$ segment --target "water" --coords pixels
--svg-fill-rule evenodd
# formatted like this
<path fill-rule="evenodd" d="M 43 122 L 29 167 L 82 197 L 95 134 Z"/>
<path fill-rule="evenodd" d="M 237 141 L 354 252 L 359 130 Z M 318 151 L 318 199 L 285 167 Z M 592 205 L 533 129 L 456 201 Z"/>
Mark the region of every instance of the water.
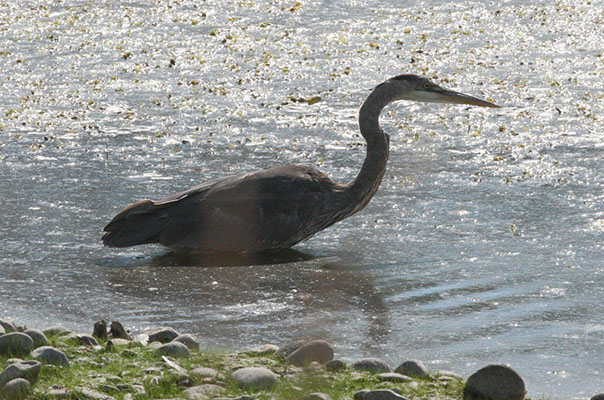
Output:
<path fill-rule="evenodd" d="M 237 348 L 298 338 L 325 338 L 335 344 L 338 358 L 352 360 L 361 356 L 381 356 L 394 366 L 408 358 L 422 359 L 431 369 L 450 369 L 466 376 L 490 362 L 511 364 L 524 378 L 531 398 L 587 398 L 602 390 L 604 340 L 604 262 L 603 51 L 604 5 L 571 0 L 538 5 L 522 0 L 493 3 L 429 0 L 404 4 L 400 1 L 202 2 L 185 0 L 178 2 L 5 2 L 0 5 L 0 247 L 0 317 L 39 328 L 59 324 L 87 332 L 98 319 L 118 320 L 134 331 L 165 324 L 199 336 L 207 346 Z M 101 247 L 101 228 L 122 207 L 141 198 L 158 198 L 226 174 L 291 163 L 312 164 L 342 183 L 353 178 L 365 155 L 356 124 L 357 109 L 372 87 L 392 75 L 407 72 L 423 74 L 452 89 L 493 100 L 505 107 L 498 110 L 436 105 L 397 104 L 385 109 L 382 126 L 392 136 L 391 157 L 385 179 L 375 198 L 363 212 L 332 227 L 280 258 L 257 260 L 177 260 L 155 246 L 118 250 Z M 300 100 L 317 96 L 322 100 L 312 105 Z"/>

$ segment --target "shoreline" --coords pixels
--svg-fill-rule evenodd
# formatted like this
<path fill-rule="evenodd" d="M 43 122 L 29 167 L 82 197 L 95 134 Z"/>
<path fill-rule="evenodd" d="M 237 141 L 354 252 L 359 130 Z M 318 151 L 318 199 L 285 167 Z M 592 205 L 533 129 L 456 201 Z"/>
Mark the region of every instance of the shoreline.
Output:
<path fill-rule="evenodd" d="M 73 332 L 59 326 L 40 331 L 0 320 L 0 397 L 8 399 L 64 399 L 137 400 L 166 398 L 198 400 L 213 399 L 247 400 L 298 399 L 318 400 L 439 399 L 504 398 L 522 400 L 526 394 L 523 380 L 513 369 L 500 365 L 489 365 L 477 371 L 466 380 L 451 371 L 428 371 L 418 360 L 405 360 L 395 369 L 379 358 L 361 358 L 348 364 L 338 359 L 333 345 L 323 340 L 295 341 L 283 345 L 261 344 L 251 349 L 224 351 L 201 350 L 200 341 L 192 335 L 180 333 L 169 327 L 151 329 L 134 337 L 115 320 L 108 325 L 105 321 L 95 322 L 91 334 Z"/>

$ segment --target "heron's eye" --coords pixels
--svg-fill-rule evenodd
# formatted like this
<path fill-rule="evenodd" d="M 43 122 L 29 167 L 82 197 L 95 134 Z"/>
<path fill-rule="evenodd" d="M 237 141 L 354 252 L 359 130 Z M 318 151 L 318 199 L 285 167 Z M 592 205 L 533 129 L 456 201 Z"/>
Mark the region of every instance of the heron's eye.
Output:
<path fill-rule="evenodd" d="M 424 89 L 428 89 L 430 86 L 429 82 L 425 82 L 423 85 Z"/>

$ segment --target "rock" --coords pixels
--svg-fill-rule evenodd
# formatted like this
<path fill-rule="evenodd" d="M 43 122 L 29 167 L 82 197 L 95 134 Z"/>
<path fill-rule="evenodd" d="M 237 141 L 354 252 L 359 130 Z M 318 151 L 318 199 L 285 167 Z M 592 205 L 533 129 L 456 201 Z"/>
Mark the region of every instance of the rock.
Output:
<path fill-rule="evenodd" d="M 590 398 L 592 399 L 589 400 L 604 400 L 604 393 L 600 393 L 602 394 L 597 394 Z"/>
<path fill-rule="evenodd" d="M 0 326 L 0 336 L 5 334 L 6 333 L 5 329 L 1 324 Z"/>
<path fill-rule="evenodd" d="M 0 336 L 0 354 L 25 354 L 29 352 L 34 346 L 34 342 L 31 337 L 23 333 L 19 332 L 12 332 Z"/>
<path fill-rule="evenodd" d="M 355 400 L 408 400 L 402 396 L 391 390 L 386 389 L 376 390 L 369 390 L 365 389 L 355 394 L 354 397 Z"/>
<path fill-rule="evenodd" d="M 77 397 L 78 399 L 87 400 L 114 400 L 114 398 L 110 396 L 103 394 L 88 388 L 82 387 L 77 387 L 75 390 L 78 396 Z"/>
<path fill-rule="evenodd" d="M 349 366 L 355 370 L 362 371 L 367 371 L 374 374 L 388 372 L 392 371 L 389 365 L 384 361 L 378 358 L 368 357 L 370 358 L 364 358 L 354 362 Z"/>
<path fill-rule="evenodd" d="M 307 373 L 314 373 L 318 372 L 322 370 L 322 365 L 315 361 L 314 361 L 310 363 L 302 370 Z"/>
<path fill-rule="evenodd" d="M 186 370 L 174 361 L 165 356 L 162 356 L 162 360 L 163 360 L 165 365 L 174 371 L 181 374 L 186 374 Z"/>
<path fill-rule="evenodd" d="M 454 380 L 463 380 L 462 376 L 454 372 L 445 370 L 438 370 L 433 374 L 435 378 L 439 379 L 446 378 L 450 378 Z"/>
<path fill-rule="evenodd" d="M 345 362 L 341 360 L 332 360 L 325 363 L 325 369 L 329 371 L 340 371 L 346 368 L 347 366 Z"/>
<path fill-rule="evenodd" d="M 28 397 L 32 390 L 32 385 L 25 379 L 21 378 L 17 378 L 12 380 L 5 384 L 0 393 L 2 398 L 6 400 L 19 400 L 24 399 Z"/>
<path fill-rule="evenodd" d="M 61 326 L 54 326 L 44 329 L 43 332 L 46 336 L 64 336 L 68 335 L 73 332 Z"/>
<path fill-rule="evenodd" d="M 512 368 L 502 365 L 489 365 L 473 373 L 467 380 L 464 390 L 464 399 L 484 398 L 495 400 L 522 400 L 526 394 L 525 389 L 525 385 L 522 379 Z"/>
<path fill-rule="evenodd" d="M 285 358 L 295 351 L 297 350 L 305 344 L 308 342 L 305 340 L 294 340 L 296 341 L 291 341 L 280 347 L 278 351 L 277 350 L 277 354 Z"/>
<path fill-rule="evenodd" d="M 399 373 L 393 372 L 387 372 L 385 373 L 381 373 L 377 375 L 378 379 L 382 381 L 395 382 L 410 382 L 414 380 L 410 377 Z"/>
<path fill-rule="evenodd" d="M 93 347 L 95 346 L 99 346 L 99 344 L 95 337 L 93 336 L 88 335 L 84 334 L 77 334 L 76 337 L 79 342 L 85 345 Z"/>
<path fill-rule="evenodd" d="M 185 391 L 187 398 L 191 400 L 203 400 L 216 398 L 216 397 L 221 394 L 226 390 L 222 387 L 217 385 L 211 384 L 203 384 L 205 385 L 194 386 L 187 389 Z"/>
<path fill-rule="evenodd" d="M 296 350 L 287 356 L 286 360 L 291 363 L 297 366 L 305 366 L 311 362 L 316 361 L 322 364 L 328 361 L 333 360 L 334 356 L 334 350 L 331 344 L 323 340 L 316 340 L 304 344 Z"/>
<path fill-rule="evenodd" d="M 111 338 L 113 339 L 109 339 L 106 343 L 106 345 L 110 343 L 113 346 L 126 346 L 130 345 L 131 341 L 121 338 Z"/>
<path fill-rule="evenodd" d="M 305 399 L 303 400 L 331 400 L 331 398 L 329 395 L 321 393 L 312 393 L 303 398 Z"/>
<path fill-rule="evenodd" d="M 27 361 L 19 361 L 6 367 L 0 374 L 0 388 L 5 384 L 10 381 L 17 378 L 22 378 L 27 380 L 33 385 L 37 379 L 38 376 L 41 369 L 41 363 L 37 361 L 33 360 Z"/>
<path fill-rule="evenodd" d="M 198 380 L 206 378 L 216 378 L 218 375 L 218 371 L 212 368 L 202 367 L 197 367 L 190 372 L 190 376 L 194 379 L 198 379 Z"/>
<path fill-rule="evenodd" d="M 30 356 L 45 363 L 57 365 L 68 366 L 69 362 L 66 355 L 62 351 L 50 346 L 43 346 L 33 350 L 30 354 Z"/>
<path fill-rule="evenodd" d="M 55 389 L 50 389 L 46 394 L 48 398 L 55 399 L 72 399 L 72 393 L 69 389 L 63 388 L 53 388 Z"/>
<path fill-rule="evenodd" d="M 425 366 L 419 361 L 415 360 L 407 360 L 398 366 L 395 370 L 395 372 L 412 377 L 420 378 L 424 379 L 429 377 L 429 372 Z"/>
<path fill-rule="evenodd" d="M 27 334 L 33 340 L 34 344 L 35 347 L 39 346 L 43 346 L 48 344 L 48 340 L 46 336 L 42 331 L 35 329 L 26 329 L 23 333 Z"/>
<path fill-rule="evenodd" d="M 182 343 L 187 346 L 190 350 L 194 350 L 199 351 L 200 345 L 199 341 L 193 336 L 189 334 L 181 334 L 172 340 L 172 342 L 178 342 Z"/>
<path fill-rule="evenodd" d="M 145 331 L 144 333 L 148 335 L 149 339 L 148 338 L 149 342 L 160 341 L 158 342 L 166 343 L 170 342 L 174 339 L 179 336 L 179 333 L 171 327 L 161 327 Z"/>
<path fill-rule="evenodd" d="M 265 344 L 253 348 L 245 352 L 250 355 L 267 355 L 274 354 L 278 353 L 280 348 L 278 346 L 271 344 Z"/>
<path fill-rule="evenodd" d="M 110 334 L 112 338 L 119 338 L 123 339 L 132 340 L 132 338 L 126 331 L 123 327 L 121 323 L 117 321 L 112 321 L 110 327 Z"/>
<path fill-rule="evenodd" d="M 264 367 L 249 367 L 243 368 L 237 370 L 231 374 L 231 378 L 236 381 L 239 386 L 243 388 L 268 389 L 272 387 L 278 380 L 278 378 L 276 374 Z"/>
<path fill-rule="evenodd" d="M 190 356 L 190 352 L 187 346 L 182 343 L 178 342 L 172 342 L 165 344 L 161 345 L 157 350 L 160 354 L 168 356 L 179 357 L 186 357 Z"/>
<path fill-rule="evenodd" d="M 17 332 L 17 328 L 15 324 L 13 322 L 3 321 L 5 320 L 0 320 L 0 326 L 3 328 L 4 332 L 4 333 L 8 333 Z"/>
<path fill-rule="evenodd" d="M 92 336 L 101 339 L 107 339 L 107 324 L 105 320 L 102 320 L 95 323 L 93 328 L 93 332 Z"/>

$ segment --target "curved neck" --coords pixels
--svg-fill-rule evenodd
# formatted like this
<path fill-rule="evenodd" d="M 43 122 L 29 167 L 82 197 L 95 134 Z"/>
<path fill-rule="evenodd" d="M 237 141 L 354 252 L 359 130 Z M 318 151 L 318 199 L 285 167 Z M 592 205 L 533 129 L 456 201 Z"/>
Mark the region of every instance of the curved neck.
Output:
<path fill-rule="evenodd" d="M 383 132 L 379 125 L 379 116 L 384 107 L 393 101 L 397 100 L 396 94 L 391 86 L 386 83 L 376 87 L 362 105 L 359 114 L 359 124 L 361 133 L 367 143 L 367 154 L 361 169 L 356 178 L 346 186 L 345 191 L 351 204 L 350 215 L 355 213 L 365 207 L 377 191 L 385 172 L 389 151 L 389 136 Z"/>

